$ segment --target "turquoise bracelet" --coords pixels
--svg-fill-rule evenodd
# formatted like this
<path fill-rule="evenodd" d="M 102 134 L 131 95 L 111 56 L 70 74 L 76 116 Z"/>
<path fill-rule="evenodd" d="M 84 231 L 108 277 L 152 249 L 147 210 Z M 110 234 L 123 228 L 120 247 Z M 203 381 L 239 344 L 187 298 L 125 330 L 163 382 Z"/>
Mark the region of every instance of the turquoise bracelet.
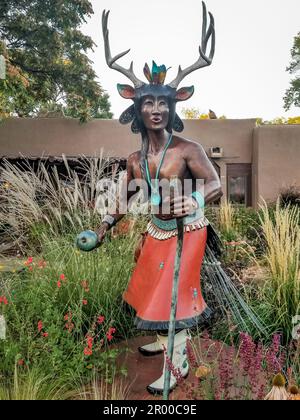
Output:
<path fill-rule="evenodd" d="M 205 206 L 205 201 L 203 195 L 198 191 L 196 191 L 192 193 L 192 197 L 196 200 L 198 204 L 200 209 L 203 209 Z"/>

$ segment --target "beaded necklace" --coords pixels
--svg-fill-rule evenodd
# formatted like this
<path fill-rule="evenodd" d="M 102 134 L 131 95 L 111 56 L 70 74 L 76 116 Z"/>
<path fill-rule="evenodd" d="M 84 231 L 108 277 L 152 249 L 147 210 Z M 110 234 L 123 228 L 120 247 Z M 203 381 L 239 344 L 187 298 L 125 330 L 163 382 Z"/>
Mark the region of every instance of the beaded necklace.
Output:
<path fill-rule="evenodd" d="M 159 174 L 165 155 L 168 148 L 172 140 L 173 136 L 171 133 L 168 141 L 164 148 L 163 153 L 158 166 L 157 169 L 154 181 L 154 185 L 152 184 L 150 174 L 147 157 L 146 157 L 145 161 L 147 180 L 149 185 L 151 189 L 151 204 L 155 206 L 159 205 L 161 201 L 161 197 L 160 197 L 158 184 L 159 182 Z"/>

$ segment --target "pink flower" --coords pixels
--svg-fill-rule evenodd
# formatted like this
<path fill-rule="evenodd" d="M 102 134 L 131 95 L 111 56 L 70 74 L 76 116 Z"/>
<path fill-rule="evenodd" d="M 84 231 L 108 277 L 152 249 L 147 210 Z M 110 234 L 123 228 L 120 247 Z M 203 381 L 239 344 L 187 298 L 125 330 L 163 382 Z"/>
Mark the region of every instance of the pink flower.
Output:
<path fill-rule="evenodd" d="M 23 366 L 24 364 L 24 360 L 23 359 L 19 359 L 17 363 L 19 367 L 20 366 Z"/>
<path fill-rule="evenodd" d="M 61 288 L 61 281 L 57 281 L 57 287 L 60 288 Z"/>
<path fill-rule="evenodd" d="M 41 331 L 43 328 L 43 324 L 41 320 L 38 322 L 38 332 L 42 332 Z"/>
<path fill-rule="evenodd" d="M 46 331 L 44 334 L 43 332 L 43 337 L 47 338 L 49 335 Z"/>
<path fill-rule="evenodd" d="M 86 306 L 88 303 L 89 302 L 85 299 L 83 299 L 82 302 L 82 304 Z"/>
<path fill-rule="evenodd" d="M 29 257 L 27 260 L 28 264 L 31 264 L 33 261 L 33 257 Z"/>
<path fill-rule="evenodd" d="M 66 279 L 66 278 L 64 274 L 61 274 L 60 276 L 60 280 L 65 281 Z"/>
<path fill-rule="evenodd" d="M 84 355 L 89 356 L 91 356 L 93 352 L 92 351 L 92 350 L 87 347 L 84 349 Z"/>
<path fill-rule="evenodd" d="M 105 321 L 105 317 L 103 316 L 99 316 L 97 319 L 97 323 L 100 324 L 101 324 Z"/>

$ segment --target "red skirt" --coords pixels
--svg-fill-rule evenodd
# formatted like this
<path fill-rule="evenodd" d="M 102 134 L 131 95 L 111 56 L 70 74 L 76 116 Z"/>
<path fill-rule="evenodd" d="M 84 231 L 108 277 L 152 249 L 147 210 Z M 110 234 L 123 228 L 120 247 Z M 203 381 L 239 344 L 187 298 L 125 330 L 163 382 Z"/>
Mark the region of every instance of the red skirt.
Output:
<path fill-rule="evenodd" d="M 148 232 L 126 291 L 123 294 L 123 299 L 136 310 L 135 326 L 139 329 L 148 330 L 163 330 L 168 329 L 169 325 L 174 270 L 177 240 L 177 236 L 164 240 L 155 239 Z M 207 235 L 207 227 L 193 231 L 184 233 L 183 246 L 179 276 L 178 298 L 175 329 L 189 328 L 208 318 L 211 312 L 202 297 L 200 279 L 200 272 L 205 250 Z"/>

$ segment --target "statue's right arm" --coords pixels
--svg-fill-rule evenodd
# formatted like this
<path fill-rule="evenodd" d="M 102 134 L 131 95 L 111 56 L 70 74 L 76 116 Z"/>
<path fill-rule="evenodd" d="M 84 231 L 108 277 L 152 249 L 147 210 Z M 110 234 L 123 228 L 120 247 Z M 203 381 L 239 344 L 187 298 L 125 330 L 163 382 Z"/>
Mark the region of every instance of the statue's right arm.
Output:
<path fill-rule="evenodd" d="M 115 213 L 109 213 L 109 216 L 112 216 L 115 220 L 114 225 L 124 217 L 126 213 L 127 208 L 127 204 L 130 199 L 136 192 L 134 191 L 129 191 L 128 188 L 130 182 L 134 180 L 134 175 L 133 168 L 137 161 L 137 151 L 128 157 L 126 166 L 126 170 L 121 180 L 118 192 L 116 199 L 116 209 Z M 101 225 L 96 231 L 100 245 L 103 240 L 107 231 L 112 227 L 108 222 L 102 221 Z"/>

